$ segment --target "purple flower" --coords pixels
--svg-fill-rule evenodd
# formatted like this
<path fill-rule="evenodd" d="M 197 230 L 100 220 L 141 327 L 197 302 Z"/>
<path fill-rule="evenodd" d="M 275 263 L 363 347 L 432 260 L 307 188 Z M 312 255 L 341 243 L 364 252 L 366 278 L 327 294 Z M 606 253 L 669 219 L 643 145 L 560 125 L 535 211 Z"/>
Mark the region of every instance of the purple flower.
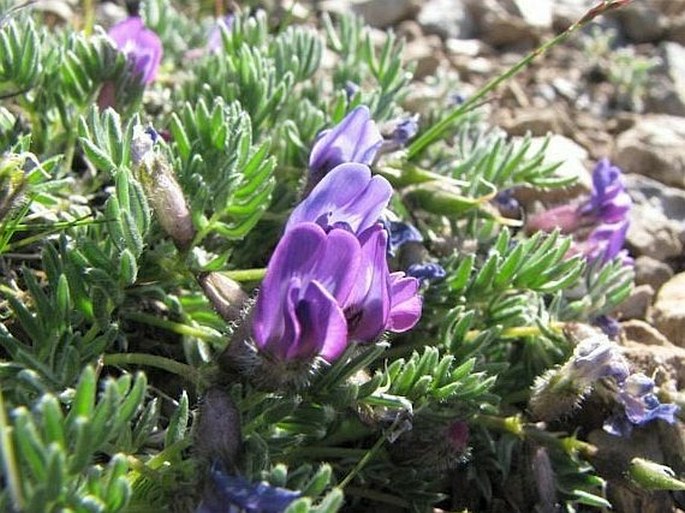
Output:
<path fill-rule="evenodd" d="M 599 225 L 593 229 L 582 247 L 582 252 L 592 259 L 602 259 L 602 261 L 607 262 L 618 256 L 622 251 L 629 225 L 627 220 L 623 222 L 611 223 L 604 223 Z M 623 257 L 624 265 L 632 265 L 632 260 L 626 253 Z"/>
<path fill-rule="evenodd" d="M 369 109 L 365 106 L 359 106 L 353 110 L 335 127 L 320 134 L 311 151 L 309 163 L 310 176 L 308 186 L 309 190 L 317 183 L 330 171 L 340 164 L 351 162 L 370 165 L 373 161 L 383 141 L 382 137 L 375 123 L 371 118 Z"/>
<path fill-rule="evenodd" d="M 624 264 L 629 265 L 633 263 L 626 253 L 621 253 L 629 223 L 628 216 L 632 201 L 623 184 L 621 170 L 610 163 L 608 159 L 601 159 L 593 170 L 593 190 L 589 199 L 577 205 L 562 205 L 530 217 L 527 223 L 527 230 L 532 231 L 541 230 L 549 232 L 557 228 L 563 233 L 574 235 L 575 243 L 569 254 L 583 253 L 590 260 L 601 259 L 604 263 L 622 255 Z"/>
<path fill-rule="evenodd" d="M 349 163 L 339 165 L 324 177 L 304 200 L 293 211 L 285 228 L 286 232 L 303 222 L 314 222 L 327 229 L 342 225 L 358 235 L 376 223 L 382 211 L 387 205 L 392 194 L 392 187 L 385 178 L 378 176 L 372 177 L 370 170 L 366 165 Z"/>
<path fill-rule="evenodd" d="M 142 19 L 138 16 L 132 16 L 110 28 L 108 35 L 115 42 L 118 49 L 126 55 L 143 84 L 149 84 L 155 79 L 161 60 L 163 51 L 161 41 L 157 34 L 144 26 Z"/>
<path fill-rule="evenodd" d="M 348 320 L 349 339 L 360 341 L 373 341 L 385 330 L 396 332 L 403 332 L 413 327 L 420 318 L 422 305 L 418 290 L 418 280 L 411 277 L 405 277 L 403 273 L 389 273 L 386 257 L 387 245 L 387 233 L 379 223 L 360 234 L 359 239 L 361 246 L 361 264 L 355 285 L 346 302 L 345 313 Z"/>
<path fill-rule="evenodd" d="M 341 229 L 334 229 L 327 233 L 319 226 L 313 223 L 300 223 L 287 232 L 279 243 L 270 261 L 255 305 L 252 323 L 255 342 L 259 349 L 280 360 L 310 359 L 318 355 L 329 362 L 335 359 L 345 350 L 348 338 L 347 321 L 342 307 L 355 285 L 361 260 L 361 250 L 359 242 L 353 234 Z"/>
<path fill-rule="evenodd" d="M 654 380 L 643 374 L 634 374 L 627 378 L 619 395 L 619 400 L 623 403 L 627 419 L 633 424 L 639 426 L 656 419 L 662 419 L 671 424 L 675 422 L 675 415 L 678 411 L 678 406 L 674 404 L 661 404 L 659 400 L 653 392 L 655 385 Z"/>
<path fill-rule="evenodd" d="M 612 223 L 623 222 L 626 218 L 631 207 L 632 201 L 625 189 L 620 168 L 612 165 L 606 158 L 599 161 L 593 172 L 593 190 L 590 199 L 579 208 L 583 216 L 591 216 L 603 223 Z"/>
<path fill-rule="evenodd" d="M 618 395 L 619 402 L 624 405 L 624 415 L 615 415 L 607 420 L 604 425 L 604 430 L 612 434 L 619 436 L 629 435 L 632 430 L 633 426 L 641 426 L 653 420 L 661 419 L 671 424 L 676 422 L 676 415 L 679 410 L 677 405 L 668 403 L 662 404 L 654 393 L 655 382 L 651 378 L 641 373 L 637 373 L 630 376 L 625 380 Z"/>
<path fill-rule="evenodd" d="M 252 483 L 242 477 L 229 474 L 222 469 L 220 465 L 214 464 L 210 471 L 210 485 L 196 513 L 236 513 L 240 512 L 253 513 L 281 513 L 287 509 L 290 504 L 301 496 L 300 492 L 272 486 L 264 482 Z"/>

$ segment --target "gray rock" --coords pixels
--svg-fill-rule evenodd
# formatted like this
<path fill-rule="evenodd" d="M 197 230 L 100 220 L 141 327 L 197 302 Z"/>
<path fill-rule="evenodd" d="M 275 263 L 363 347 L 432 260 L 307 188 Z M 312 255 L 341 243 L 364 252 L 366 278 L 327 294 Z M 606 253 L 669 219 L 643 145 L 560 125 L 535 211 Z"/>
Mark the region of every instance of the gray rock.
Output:
<path fill-rule="evenodd" d="M 636 319 L 621 322 L 621 329 L 626 341 L 646 345 L 653 345 L 667 347 L 674 347 L 662 333 L 645 321 Z"/>
<path fill-rule="evenodd" d="M 682 15 L 672 18 L 667 35 L 668 39 L 677 42 L 681 44 L 685 44 L 685 13 L 680 14 Z"/>
<path fill-rule="evenodd" d="M 681 273 L 676 275 L 670 280 L 662 286 L 652 310 L 652 320 L 655 327 L 662 333 L 673 343 L 681 347 L 685 347 L 685 273 Z"/>
<path fill-rule="evenodd" d="M 622 319 L 645 319 L 647 311 L 652 302 L 655 292 L 651 285 L 646 284 L 635 287 L 630 296 L 614 310 L 613 314 Z"/>
<path fill-rule="evenodd" d="M 644 255 L 635 259 L 635 281 L 637 285 L 647 284 L 653 287 L 654 291 L 658 291 L 662 285 L 668 281 L 674 275 L 672 268 L 668 265 L 654 258 Z"/>
<path fill-rule="evenodd" d="M 445 46 L 450 55 L 456 55 L 470 57 L 476 57 L 487 52 L 487 45 L 476 39 L 461 39 L 451 38 L 446 40 Z"/>
<path fill-rule="evenodd" d="M 630 226 L 627 236 L 627 242 L 633 254 L 637 256 L 646 255 L 658 260 L 662 260 L 682 254 L 685 239 L 685 191 L 666 186 L 659 182 L 640 175 L 626 175 L 625 180 L 628 191 L 634 202 L 630 216 Z"/>
<path fill-rule="evenodd" d="M 667 17 L 663 15 L 653 2 L 633 2 L 625 8 L 619 9 L 615 11 L 615 15 L 621 24 L 622 31 L 628 39 L 635 43 L 656 42 L 660 40 L 666 35 L 667 27 Z"/>
<path fill-rule="evenodd" d="M 319 9 L 335 12 L 343 13 L 350 10 L 363 17 L 367 23 L 373 26 L 383 28 L 391 26 L 411 17 L 415 14 L 418 6 L 418 0 L 328 0 L 323 2 L 319 5 Z"/>
<path fill-rule="evenodd" d="M 685 118 L 676 116 L 658 115 L 646 115 L 638 119 L 634 127 L 621 134 L 617 140 L 612 160 L 626 172 L 641 174 L 658 180 L 669 185 L 685 187 Z"/>
<path fill-rule="evenodd" d="M 555 2 L 551 0 L 512 0 L 522 18 L 529 26 L 544 30 L 551 29 L 553 18 L 553 10 Z"/>
<path fill-rule="evenodd" d="M 433 35 L 417 39 L 408 43 L 405 48 L 404 58 L 407 62 L 415 64 L 414 77 L 418 80 L 434 74 L 443 60 L 441 39 L 437 36 Z"/>
<path fill-rule="evenodd" d="M 522 18 L 519 10 L 513 0 L 467 0 L 478 29 L 478 35 L 480 39 L 491 46 L 500 47 L 529 47 L 535 44 L 539 39 L 539 30 L 529 24 Z"/>
<path fill-rule="evenodd" d="M 671 112 L 671 114 L 685 115 L 679 113 L 685 110 L 685 45 L 674 42 L 666 42 L 662 44 L 663 60 L 666 67 L 667 73 L 674 85 L 674 90 L 679 102 L 680 112 Z"/>
<path fill-rule="evenodd" d="M 594 0 L 558 0 L 553 3 L 553 26 L 554 30 L 559 32 L 564 30 L 570 26 L 576 21 L 582 17 L 585 12 L 594 5 Z"/>
<path fill-rule="evenodd" d="M 418 15 L 417 20 L 426 34 L 435 34 L 443 38 L 469 39 L 474 37 L 476 33 L 474 20 L 469 9 L 464 0 L 429 0 L 424 2 Z"/>

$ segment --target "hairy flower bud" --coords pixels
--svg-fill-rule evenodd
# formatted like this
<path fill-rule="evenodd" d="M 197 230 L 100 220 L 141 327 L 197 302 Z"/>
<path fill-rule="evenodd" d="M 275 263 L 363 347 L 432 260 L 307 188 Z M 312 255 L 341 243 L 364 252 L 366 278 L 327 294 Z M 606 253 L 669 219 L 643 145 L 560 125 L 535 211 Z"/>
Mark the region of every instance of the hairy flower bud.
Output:
<path fill-rule="evenodd" d="M 132 160 L 137 172 L 137 176 L 144 188 L 148 201 L 155 213 L 158 221 L 165 232 L 171 237 L 178 248 L 183 250 L 189 247 L 196 234 L 190 211 L 187 206 L 184 194 L 174 175 L 173 171 L 165 158 L 161 155 L 155 152 L 151 143 L 153 139 L 149 131 L 136 127 L 132 142 Z"/>
<path fill-rule="evenodd" d="M 240 415 L 229 393 L 221 388 L 213 387 L 206 391 L 200 405 L 199 415 L 195 429 L 195 450 L 197 455 L 208 462 L 220 461 L 223 467 L 230 469 L 234 468 L 242 442 Z"/>
<path fill-rule="evenodd" d="M 221 317 L 229 322 L 233 322 L 237 320 L 241 317 L 244 306 L 248 299 L 247 294 L 241 289 L 240 285 L 223 274 L 218 272 L 202 273 L 197 279 L 205 294 Z"/>

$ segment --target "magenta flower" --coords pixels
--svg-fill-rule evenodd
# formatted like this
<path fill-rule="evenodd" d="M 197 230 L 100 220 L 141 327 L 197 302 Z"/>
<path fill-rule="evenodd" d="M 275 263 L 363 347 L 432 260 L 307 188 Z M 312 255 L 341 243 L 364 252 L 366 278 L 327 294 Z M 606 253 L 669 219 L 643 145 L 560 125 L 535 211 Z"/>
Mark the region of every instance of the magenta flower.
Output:
<path fill-rule="evenodd" d="M 313 223 L 302 223 L 286 233 L 278 245 L 270 261 L 255 305 L 252 323 L 254 339 L 258 348 L 279 360 L 299 360 L 310 359 L 318 355 L 330 362 L 343 352 L 347 344 L 348 334 L 347 321 L 342 307 L 354 287 L 361 260 L 361 250 L 358 239 L 346 230 L 334 229 L 327 233 L 319 226 Z"/>
<path fill-rule="evenodd" d="M 406 276 L 401 272 L 390 274 L 386 260 L 387 246 L 387 233 L 379 223 L 364 232 L 358 237 L 361 247 L 361 263 L 358 277 L 346 303 L 345 312 L 348 321 L 349 339 L 359 341 L 373 341 L 384 331 L 402 332 L 412 328 L 420 318 L 422 306 L 421 299 L 417 292 L 419 283 L 416 278 Z"/>
<path fill-rule="evenodd" d="M 392 187 L 384 177 L 372 176 L 369 168 L 362 164 L 349 163 L 339 165 L 324 177 L 304 200 L 293 211 L 285 228 L 286 232 L 303 222 L 314 222 L 327 229 L 338 226 L 343 226 L 358 235 L 376 223 L 382 211 L 387 205 L 392 194 Z"/>
<path fill-rule="evenodd" d="M 357 163 L 370 165 L 373 161 L 379 148 L 383 144 L 383 139 L 375 123 L 371 118 L 369 109 L 365 106 L 359 106 L 353 110 L 334 128 L 321 132 L 311 151 L 309 163 L 310 174 L 308 188 L 310 189 L 317 183 L 330 171 L 339 165 L 345 163 Z"/>
<path fill-rule="evenodd" d="M 154 81 L 161 61 L 163 51 L 161 41 L 157 34 L 144 26 L 142 19 L 138 16 L 132 16 L 110 28 L 108 35 L 113 40 L 120 51 L 124 53 L 132 64 L 135 72 L 140 78 L 141 82 L 146 85 Z"/>

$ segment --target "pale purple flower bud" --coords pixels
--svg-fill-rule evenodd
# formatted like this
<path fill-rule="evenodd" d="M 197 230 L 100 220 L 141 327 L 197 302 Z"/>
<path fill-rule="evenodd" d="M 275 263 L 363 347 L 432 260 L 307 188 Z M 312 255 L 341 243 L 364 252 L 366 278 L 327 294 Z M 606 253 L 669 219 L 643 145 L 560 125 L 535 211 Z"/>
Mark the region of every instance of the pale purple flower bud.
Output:
<path fill-rule="evenodd" d="M 621 330 L 620 325 L 616 319 L 612 317 L 605 315 L 600 315 L 591 322 L 596 326 L 601 329 L 604 334 L 608 336 L 611 340 L 615 340 L 618 336 Z"/>
<path fill-rule="evenodd" d="M 135 129 L 132 144 L 132 159 L 137 176 L 145 191 L 148 201 L 154 212 L 159 223 L 165 232 L 171 237 L 178 248 L 187 249 L 193 241 L 196 233 L 183 191 L 177 181 L 169 164 L 163 156 L 155 153 L 152 146 L 153 139 L 148 131 L 140 127 Z"/>
<path fill-rule="evenodd" d="M 287 509 L 290 504 L 301 496 L 300 492 L 272 486 L 264 482 L 252 483 L 242 477 L 230 474 L 224 470 L 220 464 L 214 464 L 210 471 L 210 482 L 204 494 L 202 502 L 195 513 L 230 513 L 239 511 L 249 513 L 281 513 Z"/>
<path fill-rule="evenodd" d="M 621 353 L 620 347 L 602 334 L 590 334 L 579 342 L 569 360 L 559 368 L 551 369 L 536 379 L 532 392 L 530 402 L 531 409 L 535 417 L 545 421 L 553 420 L 572 411 L 580 405 L 586 395 L 592 388 L 596 381 L 605 378 L 612 378 L 619 384 L 623 382 L 629 374 L 628 362 Z"/>
<path fill-rule="evenodd" d="M 197 278 L 198 282 L 202 288 L 205 295 L 210 301 L 219 315 L 228 322 L 236 322 L 241 316 L 248 297 L 238 283 L 219 272 L 201 273 Z"/>
<path fill-rule="evenodd" d="M 135 73 L 139 76 L 142 83 L 147 85 L 155 79 L 162 57 L 163 50 L 161 41 L 157 34 L 144 26 L 142 19 L 138 16 L 132 16 L 110 28 L 108 35 L 113 40 L 120 51 L 124 53 L 132 64 Z"/>
<path fill-rule="evenodd" d="M 621 353 L 618 345 L 612 342 L 606 336 L 598 336 L 582 340 L 575 349 L 569 370 L 570 379 L 582 384 L 589 385 L 602 378 L 612 377 L 619 383 L 623 382 L 628 376 L 629 372 L 628 364 L 625 358 Z"/>
<path fill-rule="evenodd" d="M 348 101 L 352 99 L 360 90 L 361 89 L 359 85 L 349 80 L 344 83 L 343 89 L 345 93 L 348 100 Z"/>
<path fill-rule="evenodd" d="M 310 190 L 316 184 L 330 171 L 340 164 L 353 162 L 368 165 L 372 163 L 378 150 L 383 143 L 383 139 L 375 123 L 372 119 L 368 107 L 360 106 L 353 110 L 335 127 L 320 134 L 311 151 L 309 163 L 310 174 L 307 189 Z"/>
<path fill-rule="evenodd" d="M 383 130 L 386 139 L 383 144 L 383 152 L 394 151 L 405 146 L 416 134 L 419 130 L 419 117 L 417 113 L 415 116 L 409 116 L 392 121 L 385 126 Z"/>
<path fill-rule="evenodd" d="M 324 177 L 311 192 L 293 211 L 285 228 L 286 232 L 304 222 L 314 222 L 327 229 L 338 226 L 342 226 L 358 234 L 376 224 L 382 211 L 387 205 L 392 194 L 392 187 L 384 177 L 372 176 L 368 165 L 349 163 L 339 165 Z"/>
<path fill-rule="evenodd" d="M 346 230 L 334 229 L 327 233 L 319 226 L 313 223 L 300 223 L 285 234 L 279 243 L 269 263 L 256 303 L 252 320 L 252 327 L 255 343 L 260 350 L 281 361 L 314 359 L 317 355 L 330 362 L 341 355 L 346 347 L 348 331 L 347 322 L 342 307 L 354 287 L 361 261 L 361 250 L 358 239 Z"/>

